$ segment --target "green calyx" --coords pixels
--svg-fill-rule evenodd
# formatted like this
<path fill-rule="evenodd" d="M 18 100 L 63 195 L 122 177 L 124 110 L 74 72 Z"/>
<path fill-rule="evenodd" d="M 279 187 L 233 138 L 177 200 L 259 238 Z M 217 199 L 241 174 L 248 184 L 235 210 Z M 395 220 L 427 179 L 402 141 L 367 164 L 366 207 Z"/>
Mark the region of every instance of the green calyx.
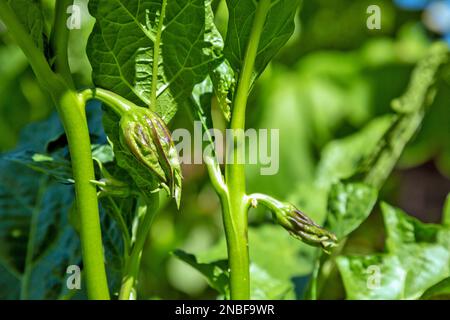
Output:
<path fill-rule="evenodd" d="M 180 206 L 182 178 L 180 163 L 177 152 L 169 131 L 161 118 L 157 114 L 146 108 L 134 106 L 122 113 L 120 121 L 120 138 L 121 146 L 129 150 L 139 162 L 151 171 L 157 178 L 161 187 L 165 189 L 175 200 L 178 207 Z"/>

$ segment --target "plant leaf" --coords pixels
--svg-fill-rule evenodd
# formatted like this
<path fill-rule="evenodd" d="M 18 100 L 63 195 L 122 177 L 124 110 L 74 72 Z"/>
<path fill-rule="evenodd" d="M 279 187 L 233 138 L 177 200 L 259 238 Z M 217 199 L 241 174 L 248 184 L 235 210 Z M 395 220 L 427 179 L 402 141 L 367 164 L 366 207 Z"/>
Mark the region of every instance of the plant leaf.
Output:
<path fill-rule="evenodd" d="M 381 207 L 382 209 L 387 236 L 386 243 L 387 254 L 363 256 L 341 256 L 336 259 L 342 278 L 348 299 L 418 299 L 429 289 L 450 276 L 450 228 L 441 225 L 427 224 L 421 222 L 400 210 L 383 203 Z M 368 281 L 372 281 L 373 286 L 364 285 Z"/>
<path fill-rule="evenodd" d="M 270 61 L 284 44 L 288 41 L 294 30 L 294 19 L 296 15 L 297 9 L 301 1 L 297 0 L 274 0 L 268 13 L 259 44 L 255 65 L 253 77 L 253 81 L 260 75 Z M 250 41 L 250 35 L 257 6 L 257 1 L 226 0 L 229 14 L 228 26 L 224 52 L 225 57 L 238 75 L 241 71 L 248 42 Z"/>
<path fill-rule="evenodd" d="M 378 194 L 377 190 L 374 188 L 361 183 L 338 183 L 333 185 L 329 193 L 327 223 L 326 228 L 328 229 L 336 235 L 339 240 L 345 237 L 357 228 L 368 217 L 376 202 Z"/>
<path fill-rule="evenodd" d="M 167 1 L 161 32 L 157 28 L 161 14 L 162 1 L 149 0 L 135 1 L 106 1 L 94 0 L 89 3 L 90 12 L 97 20 L 89 41 L 87 51 L 93 70 L 93 78 L 96 85 L 112 91 L 141 106 L 149 106 L 153 78 L 157 79 L 157 102 L 156 111 L 166 123 L 172 118 L 178 107 L 188 99 L 195 84 L 202 81 L 208 73 L 210 66 L 216 59 L 216 45 L 210 41 L 216 40 L 206 28 L 206 22 L 210 15 L 205 8 L 205 0 L 193 0 Z M 158 37 L 161 41 L 159 60 L 153 61 L 153 51 Z M 153 77 L 153 63 L 158 63 L 158 75 Z"/>
<path fill-rule="evenodd" d="M 0 159 L 0 218 L 2 222 L 0 230 L 0 265 L 7 271 L 0 274 L 1 281 L 16 289 L 9 291 L 1 291 L 6 299 L 56 299 L 67 294 L 69 290 L 66 286 L 66 268 L 70 265 L 80 265 L 81 254 L 78 237 L 68 221 L 68 214 L 73 198 L 73 187 L 52 182 L 45 176 L 39 174 L 16 163 Z"/>
<path fill-rule="evenodd" d="M 342 278 L 347 295 L 346 298 L 352 300 L 368 300 L 387 299 L 394 300 L 403 298 L 403 294 L 405 283 L 406 273 L 398 257 L 389 255 L 372 255 L 368 256 L 339 256 L 336 261 Z"/>
<path fill-rule="evenodd" d="M 81 291 L 68 290 L 66 284 L 66 268 L 72 264 L 81 266 L 81 250 L 78 236 L 73 225 L 78 217 L 74 203 L 74 193 L 73 186 L 59 183 L 47 175 L 65 178 L 72 176 L 67 170 L 62 177 L 59 173 L 70 168 L 67 144 L 63 134 L 63 130 L 57 116 L 53 114 L 49 119 L 29 125 L 22 130 L 20 142 L 15 150 L 0 157 L 0 241 L 0 283 L 5 290 L 0 294 L 0 298 L 7 299 L 27 298 L 32 299 L 66 299 L 74 296 L 83 297 L 84 290 L 83 282 Z M 121 275 L 121 267 L 119 259 L 123 256 L 122 240 L 117 225 L 103 211 L 101 222 L 103 232 L 106 266 L 110 288 L 117 291 Z M 87 108 L 87 113 L 95 154 L 106 162 L 110 161 L 111 153 L 107 148 L 100 147 L 95 144 L 106 140 L 98 120 L 101 116 L 99 105 L 94 103 Z M 16 155 L 37 155 L 46 161 L 39 162 L 36 169 L 33 159 L 25 158 L 18 162 Z M 57 159 L 61 162 L 62 171 L 57 170 L 50 159 Z M 38 171 L 27 168 L 22 164 L 31 164 L 30 167 Z M 48 162 L 43 167 L 42 162 Z"/>
<path fill-rule="evenodd" d="M 446 278 L 440 282 L 425 291 L 425 292 L 421 297 L 421 299 L 430 300 L 449 300 L 450 298 L 450 278 Z"/>
<path fill-rule="evenodd" d="M 407 215 L 402 211 L 383 203 L 382 208 L 387 234 L 386 245 L 388 251 L 398 256 L 402 264 L 407 271 L 405 291 L 405 298 L 419 298 L 425 290 L 450 275 L 450 229 L 439 225 L 429 224 L 422 223 L 416 219 Z"/>
<path fill-rule="evenodd" d="M 356 133 L 338 140 L 334 140 L 325 146 L 317 170 L 317 180 L 320 185 L 327 186 L 339 181 L 348 179 L 356 174 L 366 159 L 377 149 L 378 143 L 390 126 L 393 121 L 392 116 L 384 116 L 371 121 L 366 127 Z"/>
<path fill-rule="evenodd" d="M 43 36 L 44 30 L 44 18 L 42 14 L 40 1 L 34 0 L 8 0 L 8 2 L 11 7 L 19 20 L 29 33 L 35 44 L 40 50 L 44 50 L 44 40 Z"/>

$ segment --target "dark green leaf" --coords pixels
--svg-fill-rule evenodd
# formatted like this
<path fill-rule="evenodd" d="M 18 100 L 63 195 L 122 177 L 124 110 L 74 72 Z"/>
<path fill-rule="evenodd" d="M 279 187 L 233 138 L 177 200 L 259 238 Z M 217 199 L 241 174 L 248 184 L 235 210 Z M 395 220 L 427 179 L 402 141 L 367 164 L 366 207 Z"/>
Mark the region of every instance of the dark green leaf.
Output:
<path fill-rule="evenodd" d="M 25 150 L 10 154 L 4 159 L 19 163 L 28 167 L 34 170 L 48 175 L 56 179 L 59 183 L 68 184 L 73 184 L 74 182 L 72 175 L 72 169 L 69 161 L 58 154 L 52 155 L 43 154 L 35 153 L 29 150 Z"/>
<path fill-rule="evenodd" d="M 421 297 L 421 299 L 430 300 L 450 300 L 450 278 L 446 278 L 440 282 L 425 291 L 425 292 Z"/>
<path fill-rule="evenodd" d="M 48 177 L 39 174 L 18 164 L 0 159 L 0 218 L 2 222 L 0 230 L 0 265 L 7 271 L 0 274 L 1 282 L 6 282 L 6 287 L 11 286 L 17 288 L 10 291 L 2 291 L 6 299 L 56 299 L 66 295 L 69 291 L 66 285 L 66 270 L 69 265 L 80 265 L 81 254 L 78 237 L 68 221 L 68 214 L 73 198 L 73 191 L 72 187 L 49 181 Z"/>
<path fill-rule="evenodd" d="M 273 57 L 288 40 L 294 31 L 294 20 L 300 0 L 274 0 L 268 13 L 259 45 L 254 69 L 253 80 L 257 78 L 262 72 Z M 238 75 L 241 70 L 249 40 L 258 1 L 226 0 L 229 16 L 228 26 L 224 52 L 225 56 Z"/>
<path fill-rule="evenodd" d="M 93 69 L 93 78 L 96 85 L 112 91 L 142 106 L 148 106 L 150 102 L 152 79 L 157 78 L 157 102 L 156 110 L 166 123 L 172 118 L 178 107 L 188 99 L 195 84 L 202 81 L 208 73 L 211 63 L 215 61 L 217 48 L 215 42 L 216 38 L 211 32 L 210 25 L 206 25 L 211 13 L 205 9 L 206 0 L 192 0 L 168 1 L 160 34 L 157 27 L 161 16 L 162 1 L 149 0 L 137 1 L 104 1 L 94 0 L 89 3 L 90 12 L 97 20 L 89 41 L 87 50 Z M 161 41 L 159 60 L 153 61 L 153 50 L 158 37 Z M 154 62 L 158 64 L 158 76 L 153 77 L 153 66 Z"/>

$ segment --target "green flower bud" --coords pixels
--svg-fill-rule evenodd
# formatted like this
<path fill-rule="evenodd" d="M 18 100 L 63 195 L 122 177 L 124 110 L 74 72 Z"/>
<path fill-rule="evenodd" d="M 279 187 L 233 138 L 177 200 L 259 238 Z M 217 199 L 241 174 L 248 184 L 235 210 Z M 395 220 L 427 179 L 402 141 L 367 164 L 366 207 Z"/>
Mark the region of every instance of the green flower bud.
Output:
<path fill-rule="evenodd" d="M 318 225 L 311 219 L 291 204 L 282 202 L 264 194 L 254 194 L 250 196 L 250 203 L 254 208 L 260 202 L 270 210 L 271 210 L 275 222 L 284 228 L 294 237 L 310 245 L 322 247 L 325 252 L 329 253 L 330 249 L 336 246 L 337 242 L 337 239 L 335 235 Z"/>
<path fill-rule="evenodd" d="M 335 235 L 318 225 L 312 220 L 294 206 L 290 204 L 286 204 L 282 209 L 274 212 L 274 216 L 277 223 L 284 227 L 291 235 L 313 246 L 321 246 L 325 252 L 329 252 L 331 248 L 336 247 L 337 239 Z"/>
<path fill-rule="evenodd" d="M 138 107 L 134 107 L 123 113 L 120 120 L 120 140 L 122 147 L 129 150 L 137 160 L 152 172 L 160 182 L 160 186 L 164 188 L 175 200 L 179 208 L 181 196 L 182 174 L 177 152 L 170 134 L 164 122 L 157 114 L 146 108 Z"/>

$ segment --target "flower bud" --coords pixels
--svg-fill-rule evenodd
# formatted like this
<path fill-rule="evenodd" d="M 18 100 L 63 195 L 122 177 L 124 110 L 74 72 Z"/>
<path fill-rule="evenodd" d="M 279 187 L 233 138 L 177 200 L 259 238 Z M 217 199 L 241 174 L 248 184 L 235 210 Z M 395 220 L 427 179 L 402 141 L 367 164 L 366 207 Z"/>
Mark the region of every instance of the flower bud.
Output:
<path fill-rule="evenodd" d="M 123 147 L 131 152 L 137 160 L 152 172 L 157 178 L 160 184 L 176 201 L 178 208 L 180 204 L 182 176 L 180 164 L 177 152 L 168 129 L 161 118 L 157 114 L 146 108 L 138 107 L 134 107 L 122 114 L 120 121 L 120 126 L 121 130 L 120 137 L 120 141 Z"/>
<path fill-rule="evenodd" d="M 336 246 L 337 240 L 335 235 L 318 225 L 294 206 L 290 204 L 286 204 L 274 211 L 273 211 L 276 222 L 285 228 L 293 236 L 311 245 L 322 247 L 324 251 L 328 253 L 331 248 Z"/>

